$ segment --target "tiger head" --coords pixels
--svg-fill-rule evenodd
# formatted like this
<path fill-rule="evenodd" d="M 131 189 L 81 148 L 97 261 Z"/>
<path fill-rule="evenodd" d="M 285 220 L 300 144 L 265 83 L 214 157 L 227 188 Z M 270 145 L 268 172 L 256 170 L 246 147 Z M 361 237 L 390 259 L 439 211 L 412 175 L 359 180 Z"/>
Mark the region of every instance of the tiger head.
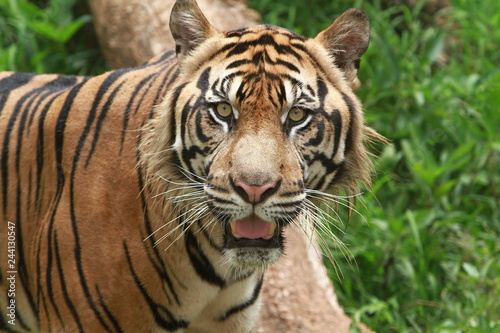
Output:
<path fill-rule="evenodd" d="M 179 65 L 179 76 L 175 87 L 158 108 L 150 136 L 149 170 L 164 180 L 167 187 L 177 186 L 183 199 L 176 202 L 179 213 L 197 207 L 200 212 L 195 218 L 203 220 L 204 227 L 221 247 L 225 262 L 239 268 L 252 268 L 264 266 L 276 261 L 283 252 L 283 229 L 291 223 L 303 231 L 314 210 L 310 199 L 342 189 L 347 193 L 356 192 L 358 182 L 369 182 L 370 163 L 364 144 L 370 130 L 364 124 L 361 106 L 351 88 L 355 81 L 361 55 L 366 51 L 369 41 L 369 25 L 365 13 L 356 9 L 348 10 L 329 27 L 311 40 L 283 28 L 263 25 L 222 33 L 217 31 L 205 18 L 194 0 L 178 0 L 173 9 L 170 23 Z M 188 183 L 197 183 L 198 193 L 188 188 Z M 190 196 L 198 201 L 188 201 Z"/>

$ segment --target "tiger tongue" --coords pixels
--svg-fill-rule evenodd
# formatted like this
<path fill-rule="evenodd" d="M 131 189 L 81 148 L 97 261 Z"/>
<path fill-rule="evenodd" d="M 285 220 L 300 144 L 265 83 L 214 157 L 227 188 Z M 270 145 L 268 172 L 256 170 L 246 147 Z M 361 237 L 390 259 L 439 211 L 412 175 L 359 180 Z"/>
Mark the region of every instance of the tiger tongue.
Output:
<path fill-rule="evenodd" d="M 272 238 L 273 234 L 274 234 L 275 224 L 267 222 L 263 220 L 257 216 L 253 214 L 243 219 L 231 222 L 231 229 L 234 237 L 239 238 L 255 239 L 259 238 L 268 239 Z"/>

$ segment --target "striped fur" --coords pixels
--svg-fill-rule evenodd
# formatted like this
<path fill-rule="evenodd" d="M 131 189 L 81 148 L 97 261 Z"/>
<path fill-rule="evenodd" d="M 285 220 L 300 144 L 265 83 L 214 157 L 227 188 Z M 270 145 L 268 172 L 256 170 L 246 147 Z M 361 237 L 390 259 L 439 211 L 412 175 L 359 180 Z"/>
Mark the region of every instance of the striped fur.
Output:
<path fill-rule="evenodd" d="M 369 182 L 370 163 L 363 144 L 370 130 L 364 126 L 360 103 L 350 88 L 361 55 L 368 47 L 367 22 L 362 11 L 350 10 L 314 39 L 308 39 L 287 30 L 271 26 L 259 26 L 220 34 L 208 23 L 193 0 L 179 0 L 172 11 L 171 27 L 178 51 L 166 53 L 137 68 L 112 71 L 93 78 L 0 72 L 0 205 L 1 233 L 0 306 L 3 310 L 15 299 L 15 327 L 4 314 L 0 320 L 0 329 L 15 332 L 251 332 L 258 317 L 260 292 L 265 268 L 280 258 L 283 251 L 283 228 L 290 224 L 306 230 L 315 211 L 308 203 L 316 193 L 357 192 L 357 182 Z M 16 297 L 8 297 L 7 236 L 7 221 L 14 222 L 16 235 Z M 239 236 L 252 233 L 242 229 L 249 217 L 257 226 L 271 228 L 269 237 Z M 231 107 L 229 116 L 218 113 L 220 105 Z"/>

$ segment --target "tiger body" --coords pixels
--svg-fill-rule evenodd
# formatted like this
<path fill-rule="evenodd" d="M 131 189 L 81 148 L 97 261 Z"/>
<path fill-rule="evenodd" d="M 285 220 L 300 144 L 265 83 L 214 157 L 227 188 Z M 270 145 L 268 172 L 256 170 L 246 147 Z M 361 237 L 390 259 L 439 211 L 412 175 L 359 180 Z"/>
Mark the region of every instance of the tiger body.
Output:
<path fill-rule="evenodd" d="M 0 74 L 0 176 L 1 262 L 0 308 L 15 304 L 14 317 L 2 315 L 0 328 L 10 332 L 251 332 L 256 323 L 265 268 L 277 260 L 283 251 L 283 228 L 291 223 L 306 230 L 307 188 L 316 191 L 355 190 L 357 180 L 366 181 L 370 165 L 363 144 L 365 134 L 360 104 L 349 85 L 356 75 L 352 68 L 360 54 L 333 65 L 331 55 L 323 45 L 332 31 L 310 40 L 279 27 L 261 26 L 224 33 L 214 31 L 192 0 L 179 0 L 172 15 L 172 31 L 178 45 L 177 52 L 166 53 L 137 68 L 112 71 L 93 78 L 6 72 Z M 15 269 L 7 267 L 8 261 L 9 230 L 15 232 Z M 9 294 L 11 276 L 15 276 L 15 294 Z M 356 12 L 354 20 L 362 20 Z"/>

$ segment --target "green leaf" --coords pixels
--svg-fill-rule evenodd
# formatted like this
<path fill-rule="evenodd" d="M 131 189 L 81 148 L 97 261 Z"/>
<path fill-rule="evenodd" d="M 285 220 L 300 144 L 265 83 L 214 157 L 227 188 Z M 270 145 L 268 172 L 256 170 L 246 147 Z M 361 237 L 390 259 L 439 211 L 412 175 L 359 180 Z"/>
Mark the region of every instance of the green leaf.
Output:
<path fill-rule="evenodd" d="M 476 267 L 470 263 L 466 262 L 465 261 L 462 265 L 463 268 L 466 273 L 471 277 L 476 279 L 480 277 L 480 274 Z"/>
<path fill-rule="evenodd" d="M 85 15 L 80 17 L 79 18 L 68 25 L 61 30 L 61 35 L 59 39 L 60 44 L 61 43 L 66 43 L 83 25 L 92 21 L 92 17 L 89 15 Z"/>

